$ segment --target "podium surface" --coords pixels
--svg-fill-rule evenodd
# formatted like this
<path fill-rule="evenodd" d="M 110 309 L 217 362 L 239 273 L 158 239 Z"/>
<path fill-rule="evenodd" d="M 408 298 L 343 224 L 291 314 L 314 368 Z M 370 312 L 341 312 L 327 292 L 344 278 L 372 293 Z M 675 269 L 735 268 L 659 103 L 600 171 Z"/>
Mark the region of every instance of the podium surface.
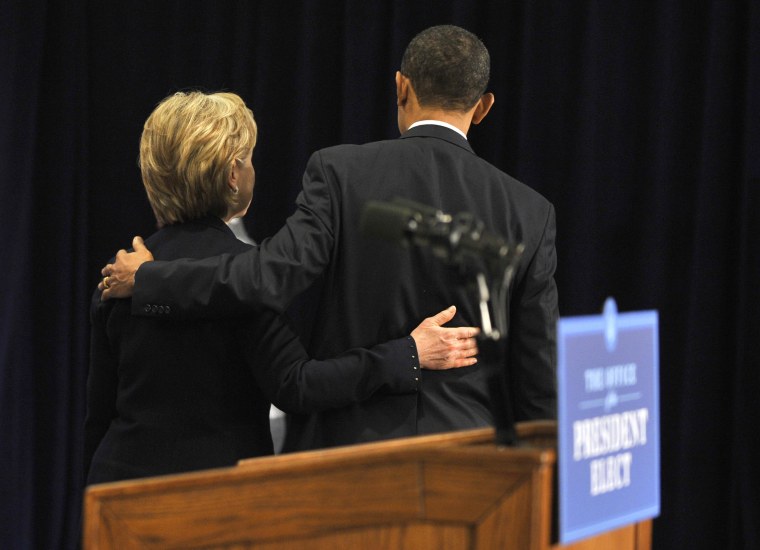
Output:
<path fill-rule="evenodd" d="M 280 549 L 477 549 L 508 548 L 532 550 L 567 548 L 578 550 L 648 550 L 651 545 L 651 521 L 645 521 L 566 546 L 552 543 L 553 483 L 556 458 L 556 425 L 553 421 L 517 424 L 522 444 L 516 447 L 496 447 L 492 428 L 385 441 L 326 450 L 244 460 L 235 467 L 89 486 L 85 498 L 84 549 L 178 548 Z"/>

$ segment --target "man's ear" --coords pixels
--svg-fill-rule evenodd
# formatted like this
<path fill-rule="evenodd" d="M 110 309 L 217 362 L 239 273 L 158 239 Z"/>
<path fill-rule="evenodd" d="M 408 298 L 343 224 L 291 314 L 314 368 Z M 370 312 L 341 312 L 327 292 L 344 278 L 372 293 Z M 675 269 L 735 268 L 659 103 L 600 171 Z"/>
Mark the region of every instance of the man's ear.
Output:
<path fill-rule="evenodd" d="M 397 106 L 401 106 L 405 104 L 408 99 L 409 87 L 409 80 L 400 73 L 400 71 L 396 71 L 395 80 L 396 85 L 397 101 Z"/>
<path fill-rule="evenodd" d="M 496 100 L 493 94 L 489 92 L 484 94 L 476 104 L 473 111 L 472 123 L 477 125 L 483 120 L 490 110 Z"/>

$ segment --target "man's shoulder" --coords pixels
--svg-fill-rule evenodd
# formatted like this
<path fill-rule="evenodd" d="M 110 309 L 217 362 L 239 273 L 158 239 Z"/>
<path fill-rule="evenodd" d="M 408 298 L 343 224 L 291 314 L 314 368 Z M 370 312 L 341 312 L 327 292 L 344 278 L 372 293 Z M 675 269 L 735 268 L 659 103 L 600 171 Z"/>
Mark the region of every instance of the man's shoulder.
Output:
<path fill-rule="evenodd" d="M 459 147 L 440 139 L 425 139 L 422 135 L 423 139 L 409 139 L 397 138 L 374 141 L 361 144 L 341 144 L 320 149 L 313 154 L 312 161 L 326 169 L 339 167 L 340 171 L 356 171 L 367 172 L 380 166 L 397 166 L 424 165 L 433 159 L 446 165 L 448 168 L 464 175 L 469 184 L 488 187 L 489 191 L 484 190 L 485 195 L 492 196 L 496 188 L 501 188 L 496 194 L 505 193 L 514 202 L 526 208 L 544 211 L 551 207 L 551 203 L 538 191 L 475 153 L 470 149 Z"/>
<path fill-rule="evenodd" d="M 335 156 L 353 156 L 359 154 L 369 154 L 380 149 L 391 147 L 397 147 L 402 142 L 398 138 L 373 141 L 359 144 L 346 143 L 330 146 L 317 150 L 314 155 L 326 156 L 328 157 Z"/>
<path fill-rule="evenodd" d="M 552 206 L 549 200 L 537 190 L 482 157 L 475 155 L 470 155 L 466 160 L 468 168 L 466 169 L 476 183 L 498 188 L 510 198 L 509 202 L 520 204 L 523 208 L 536 208 L 543 211 Z"/>
<path fill-rule="evenodd" d="M 341 144 L 319 149 L 312 154 L 306 169 L 332 170 L 336 169 L 341 172 L 349 171 L 352 173 L 376 170 L 380 166 L 401 163 L 404 156 L 403 151 L 398 150 L 400 139 L 389 139 L 358 144 Z"/>
<path fill-rule="evenodd" d="M 511 195 L 518 197 L 522 200 L 534 204 L 538 207 L 545 208 L 552 205 L 548 199 L 538 191 L 529 185 L 508 174 L 491 164 L 487 163 L 491 168 L 497 172 L 504 186 Z"/>

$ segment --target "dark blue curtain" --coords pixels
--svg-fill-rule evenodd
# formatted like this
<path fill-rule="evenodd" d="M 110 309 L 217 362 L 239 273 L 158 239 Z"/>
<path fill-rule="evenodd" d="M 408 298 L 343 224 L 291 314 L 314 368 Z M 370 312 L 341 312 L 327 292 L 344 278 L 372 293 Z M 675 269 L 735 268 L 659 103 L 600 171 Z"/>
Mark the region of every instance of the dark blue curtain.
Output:
<path fill-rule="evenodd" d="M 752 443 L 760 415 L 758 369 L 760 362 L 760 264 L 757 241 L 760 223 L 760 8 L 757 2 L 596 1 L 304 2 L 103 2 L 33 0 L 0 5 L 0 385 L 0 548 L 64 548 L 78 543 L 81 495 L 81 449 L 88 350 L 87 304 L 104 261 L 137 234 L 148 235 L 155 227 L 135 166 L 142 123 L 159 99 L 178 89 L 234 90 L 253 107 L 261 137 L 254 156 L 258 184 L 246 225 L 257 239 L 273 233 L 291 211 L 308 153 L 323 146 L 396 137 L 393 77 L 406 43 L 418 31 L 433 24 L 456 23 L 480 35 L 491 51 L 494 109 L 469 135 L 477 153 L 547 196 L 557 208 L 560 305 L 563 316 L 598 312 L 606 295 L 615 295 L 621 310 L 658 309 L 661 329 L 662 513 L 655 523 L 654 548 L 760 548 L 759 457 Z"/>

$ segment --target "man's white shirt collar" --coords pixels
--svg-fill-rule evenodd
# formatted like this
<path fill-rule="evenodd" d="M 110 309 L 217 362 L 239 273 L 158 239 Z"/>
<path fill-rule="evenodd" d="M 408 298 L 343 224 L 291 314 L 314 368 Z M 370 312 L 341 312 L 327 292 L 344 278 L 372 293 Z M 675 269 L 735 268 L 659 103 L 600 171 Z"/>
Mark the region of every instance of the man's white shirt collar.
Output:
<path fill-rule="evenodd" d="M 448 123 L 442 121 L 434 120 L 421 120 L 414 123 L 409 126 L 408 131 L 417 126 L 426 125 L 436 125 L 448 128 L 456 132 L 462 136 L 466 141 L 467 137 L 466 134 L 456 127 Z"/>

